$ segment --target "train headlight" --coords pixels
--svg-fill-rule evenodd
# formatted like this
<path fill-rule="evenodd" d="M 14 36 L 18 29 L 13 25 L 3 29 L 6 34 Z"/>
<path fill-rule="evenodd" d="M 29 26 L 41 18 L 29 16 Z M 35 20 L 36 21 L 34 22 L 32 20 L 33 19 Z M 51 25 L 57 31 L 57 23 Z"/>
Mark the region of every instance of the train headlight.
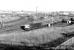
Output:
<path fill-rule="evenodd" d="M 25 25 L 25 28 L 30 28 L 30 25 Z"/>
<path fill-rule="evenodd" d="M 48 26 L 49 28 L 51 24 L 48 24 Z"/>

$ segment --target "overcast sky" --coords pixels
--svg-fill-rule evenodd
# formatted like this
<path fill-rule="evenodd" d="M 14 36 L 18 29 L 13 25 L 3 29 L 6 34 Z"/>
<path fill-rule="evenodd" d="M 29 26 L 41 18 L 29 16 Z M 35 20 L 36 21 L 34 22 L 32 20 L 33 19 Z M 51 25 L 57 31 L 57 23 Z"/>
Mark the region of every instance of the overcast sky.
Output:
<path fill-rule="evenodd" d="M 37 10 L 40 11 L 50 12 L 51 11 L 74 11 L 74 1 L 72 0 L 0 0 L 0 10 L 14 10 L 18 11 L 22 10 L 27 11 L 36 11 L 36 7 L 38 7 Z"/>

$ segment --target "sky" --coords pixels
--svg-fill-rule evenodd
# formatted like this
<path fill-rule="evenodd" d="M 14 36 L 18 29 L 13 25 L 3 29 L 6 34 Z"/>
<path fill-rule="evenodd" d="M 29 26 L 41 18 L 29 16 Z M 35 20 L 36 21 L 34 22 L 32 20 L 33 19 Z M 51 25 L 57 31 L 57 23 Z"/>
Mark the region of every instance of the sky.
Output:
<path fill-rule="evenodd" d="M 22 11 L 20 10 L 27 11 L 37 11 L 35 10 L 43 12 L 57 11 L 74 11 L 74 1 L 72 0 L 0 0 L 0 10 L 4 10 L 13 11 L 11 10 L 16 11 Z"/>

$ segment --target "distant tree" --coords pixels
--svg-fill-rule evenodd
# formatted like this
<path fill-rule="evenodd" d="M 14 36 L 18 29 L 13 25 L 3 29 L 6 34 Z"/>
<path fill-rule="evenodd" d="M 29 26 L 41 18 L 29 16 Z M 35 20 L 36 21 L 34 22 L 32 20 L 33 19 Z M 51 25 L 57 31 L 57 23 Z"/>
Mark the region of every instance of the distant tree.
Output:
<path fill-rule="evenodd" d="M 2 29 L 4 25 L 4 24 L 3 20 L 0 21 L 1 27 Z M 3 19 L 2 16 L 1 18 Z"/>

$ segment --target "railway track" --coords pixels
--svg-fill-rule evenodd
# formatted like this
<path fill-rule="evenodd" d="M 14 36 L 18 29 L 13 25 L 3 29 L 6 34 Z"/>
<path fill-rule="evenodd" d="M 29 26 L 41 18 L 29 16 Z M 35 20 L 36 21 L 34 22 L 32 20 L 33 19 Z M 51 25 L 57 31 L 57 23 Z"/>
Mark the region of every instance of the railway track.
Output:
<path fill-rule="evenodd" d="M 45 29 L 47 30 L 42 30 L 44 31 L 48 33 L 49 33 L 50 37 L 51 37 L 51 36 L 50 32 L 57 32 L 55 33 L 56 34 L 51 33 L 55 36 L 57 35 L 59 37 L 61 36 L 58 34 L 60 34 L 62 33 L 59 33 L 60 31 L 58 33 L 57 31 L 61 29 L 58 29 L 64 27 L 63 28 L 65 27 L 66 29 L 66 26 L 71 26 L 66 23 L 63 23 L 59 21 L 60 22 L 56 22 L 50 25 L 52 26 L 48 27 L 49 29 L 44 28 L 47 27 L 47 26 L 36 29 L 33 29 L 33 31 L 31 29 L 30 31 L 30 32 L 23 30 L 20 28 L 20 26 L 25 25 L 27 21 L 23 21 L 26 20 L 22 18 L 18 20 L 15 21 L 17 22 L 12 21 L 14 22 L 9 22 L 5 23 L 5 25 L 3 29 L 2 28 L 2 32 L 0 29 L 0 33 L 4 32 L 8 31 L 6 32 L 10 31 L 11 33 L 12 29 L 14 31 L 19 31 L 17 32 L 22 31 L 20 32 L 24 31 L 24 34 L 25 34 L 29 33 L 29 35 L 31 31 L 31 34 L 34 30 L 35 34 L 37 34 L 38 30 L 40 32 L 38 34 L 42 32 L 40 31 L 39 30 Z M 63 39 L 65 41 L 58 43 L 60 44 L 57 43 L 58 41 L 55 40 L 54 42 L 50 42 L 53 44 L 51 44 L 52 46 L 55 42 L 56 41 L 56 47 L 57 46 L 64 42 L 67 40 Z M 57 29 L 52 29 L 52 27 L 56 27 Z M 18 40 L 23 39 L 21 37 L 25 35 L 23 35 L 19 38 L 21 39 Z M 47 24 L 49 23 L 46 23 L 43 25 Z M 55 37 L 51 38 L 54 39 L 54 38 Z M 41 33 L 43 34 L 44 32 Z M 19 37 L 18 35 L 17 37 Z M 51 31 L 49 31 L 49 30 L 50 30 Z M 55 31 L 52 31 L 53 30 Z M 20 36 L 20 33 L 19 34 Z M 54 44 L 54 46 L 55 46 L 55 45 Z"/>

